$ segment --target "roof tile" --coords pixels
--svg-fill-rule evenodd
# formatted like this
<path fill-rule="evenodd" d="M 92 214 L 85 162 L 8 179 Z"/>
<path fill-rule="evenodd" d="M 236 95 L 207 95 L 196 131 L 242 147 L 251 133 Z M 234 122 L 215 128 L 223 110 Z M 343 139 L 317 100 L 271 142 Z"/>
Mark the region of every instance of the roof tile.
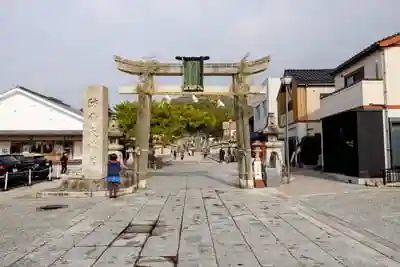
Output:
<path fill-rule="evenodd" d="M 334 69 L 286 69 L 284 72 L 284 76 L 290 76 L 299 84 L 334 84 L 334 78 L 331 74 L 333 70 Z"/>

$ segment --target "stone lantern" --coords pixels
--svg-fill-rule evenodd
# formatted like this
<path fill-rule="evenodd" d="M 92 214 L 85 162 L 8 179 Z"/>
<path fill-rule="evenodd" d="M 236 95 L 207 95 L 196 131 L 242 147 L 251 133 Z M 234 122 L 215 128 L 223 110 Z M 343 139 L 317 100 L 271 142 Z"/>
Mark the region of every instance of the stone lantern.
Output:
<path fill-rule="evenodd" d="M 122 163 L 123 163 L 123 159 L 122 152 L 123 147 L 124 146 L 119 143 L 120 139 L 123 135 L 119 127 L 118 119 L 117 118 L 116 114 L 112 113 L 110 116 L 109 122 L 108 133 L 109 140 L 108 149 L 108 154 L 115 154 L 118 156 L 118 160 Z"/>
<path fill-rule="evenodd" d="M 259 188 L 264 188 L 265 186 L 265 184 L 262 175 L 262 168 L 261 149 L 262 143 L 259 141 L 257 141 L 253 143 L 253 150 L 255 154 L 255 156 L 253 164 L 254 184 L 254 187 Z"/>
<path fill-rule="evenodd" d="M 284 143 L 277 138 L 281 132 L 278 126 L 276 120 L 274 113 L 268 113 L 267 121 L 267 125 L 263 131 L 266 136 L 267 141 L 265 144 L 265 153 L 264 160 L 266 175 L 267 186 L 269 187 L 280 186 L 282 179 L 282 166 L 284 165 L 283 158 Z"/>

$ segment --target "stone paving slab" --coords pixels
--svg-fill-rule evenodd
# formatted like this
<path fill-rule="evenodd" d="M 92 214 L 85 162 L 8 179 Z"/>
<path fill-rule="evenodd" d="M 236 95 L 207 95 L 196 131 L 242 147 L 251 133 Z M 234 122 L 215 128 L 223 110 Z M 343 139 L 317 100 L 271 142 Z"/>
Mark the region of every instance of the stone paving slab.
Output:
<path fill-rule="evenodd" d="M 187 165 L 173 166 L 174 176 L 163 176 L 167 171 L 153 180 L 159 186 L 116 199 L 56 199 L 57 204 L 68 204 L 68 208 L 53 211 L 37 212 L 36 207 L 46 204 L 55 204 L 54 200 L 30 199 L 1 203 L 0 211 L 3 226 L 0 230 L 0 266 L 92 266 L 96 267 L 115 266 L 176 266 L 183 267 L 206 266 L 214 267 L 241 266 L 368 266 L 400 266 L 399 252 L 389 243 L 380 242 L 333 220 L 328 215 L 311 212 L 306 198 L 301 200 L 281 197 L 270 190 L 239 190 L 229 185 L 228 174 L 217 175 L 224 168 L 233 168 L 227 164 L 206 164 L 194 169 Z M 332 206 L 332 211 L 346 219 L 355 219 L 336 208 L 336 199 L 328 196 L 319 196 L 308 201 L 327 210 Z M 384 219 L 392 224 L 396 223 L 396 213 L 387 214 L 380 212 Z M 393 212 L 397 210 L 396 203 L 393 199 L 389 206 L 380 209 Z M 361 201 L 353 201 L 359 205 L 360 214 L 367 216 Z M 171 183 L 162 189 L 163 182 Z"/>
<path fill-rule="evenodd" d="M 100 256 L 93 266 L 94 267 L 107 267 L 111 266 L 126 267 L 130 267 L 134 266 L 138 258 L 138 256 L 140 252 L 140 248 L 138 247 L 134 248 L 130 247 L 110 247 Z"/>

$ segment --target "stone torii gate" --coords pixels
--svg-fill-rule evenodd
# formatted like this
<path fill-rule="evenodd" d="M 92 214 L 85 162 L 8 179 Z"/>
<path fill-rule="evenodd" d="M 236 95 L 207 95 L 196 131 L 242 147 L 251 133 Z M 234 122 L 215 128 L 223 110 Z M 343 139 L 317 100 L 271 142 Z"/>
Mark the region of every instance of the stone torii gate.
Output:
<path fill-rule="evenodd" d="M 138 148 L 138 188 L 147 188 L 147 170 L 149 147 L 150 130 L 151 108 L 151 101 L 152 95 L 184 95 L 233 96 L 234 102 L 235 119 L 237 124 L 237 129 L 236 133 L 237 137 L 239 154 L 239 179 L 238 186 L 242 188 L 254 188 L 252 169 L 250 136 L 249 129 L 249 118 L 248 114 L 245 110 L 247 106 L 247 96 L 253 94 L 259 94 L 263 92 L 263 85 L 249 86 L 247 82 L 248 76 L 260 73 L 267 69 L 270 61 L 268 56 L 252 61 L 248 61 L 246 56 L 238 63 L 202 63 L 202 71 L 201 75 L 208 76 L 225 76 L 232 77 L 232 85 L 226 87 L 206 86 L 198 90 L 186 90 L 180 86 L 165 86 L 155 87 L 154 76 L 183 76 L 185 72 L 184 64 L 176 63 L 161 63 L 155 60 L 129 60 L 115 55 L 114 60 L 118 70 L 127 74 L 139 76 L 139 84 L 124 86 L 119 89 L 119 93 L 124 94 L 138 94 L 139 107 L 137 117 L 137 125 L 141 125 L 137 129 L 136 137 Z M 200 57 L 196 59 L 209 59 L 205 57 Z"/>

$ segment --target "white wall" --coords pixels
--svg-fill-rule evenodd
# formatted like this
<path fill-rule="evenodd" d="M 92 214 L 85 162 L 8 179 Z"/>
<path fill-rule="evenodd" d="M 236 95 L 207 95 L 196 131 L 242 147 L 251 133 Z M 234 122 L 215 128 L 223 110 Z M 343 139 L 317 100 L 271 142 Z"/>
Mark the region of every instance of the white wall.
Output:
<path fill-rule="evenodd" d="M 252 96 L 249 100 L 249 105 L 253 106 L 254 126 L 254 130 L 259 131 L 263 130 L 266 126 L 268 113 L 274 113 L 277 117 L 277 101 L 276 99 L 280 85 L 280 78 L 269 77 L 263 82 L 263 86 L 265 89 L 265 94 L 256 95 Z"/>
<path fill-rule="evenodd" d="M 345 76 L 364 66 L 365 78 L 368 79 L 378 79 L 382 78 L 382 66 L 383 58 L 382 53 L 378 51 L 367 57 L 362 60 L 339 73 L 335 76 L 335 90 L 339 90 L 345 87 L 344 79 L 344 75 Z M 378 67 L 377 69 L 377 65 L 378 63 Z"/>
<path fill-rule="evenodd" d="M 384 50 L 381 54 L 384 59 L 384 66 L 386 70 L 385 74 L 385 80 L 388 93 L 388 105 L 400 105 L 400 89 L 399 91 L 400 85 L 400 47 L 389 47 Z"/>
<path fill-rule="evenodd" d="M 375 90 L 379 90 L 379 98 L 366 104 L 383 104 L 383 90 L 386 85 L 388 100 L 388 105 L 400 105 L 400 90 L 398 89 L 400 86 L 400 47 L 396 46 L 383 49 L 374 53 L 339 73 L 335 77 L 335 90 L 340 90 L 344 88 L 344 76 L 354 71 L 363 66 L 365 74 L 365 80 L 385 80 L 376 82 L 377 86 Z M 374 92 L 370 91 L 368 92 L 363 92 L 363 94 L 373 94 Z M 358 86 L 350 86 L 354 88 Z M 370 99 L 371 101 L 371 97 L 366 97 Z"/>
<path fill-rule="evenodd" d="M 299 122 L 293 124 L 289 126 L 288 131 L 289 138 L 290 137 L 297 137 L 299 142 L 300 142 L 303 137 L 309 135 L 313 135 L 317 133 L 322 133 L 322 131 L 321 122 Z"/>
<path fill-rule="evenodd" d="M 273 77 L 269 77 L 262 83 L 266 86 L 267 96 L 268 94 L 267 103 L 268 105 L 267 110 L 267 114 L 270 113 L 274 113 L 277 118 L 277 97 L 278 93 L 281 83 L 280 78 Z"/>
<path fill-rule="evenodd" d="M 1 118 L 0 131 L 31 131 L 38 130 L 42 131 L 49 130 L 83 130 L 83 118 L 80 119 L 75 116 L 66 113 L 61 110 L 41 102 L 33 97 L 30 97 L 24 94 L 16 92 L 16 93 L 8 95 L 3 98 L 0 98 L 0 110 Z"/>
<path fill-rule="evenodd" d="M 306 90 L 306 100 L 307 116 L 308 120 L 319 120 L 320 118 L 318 112 L 320 108 L 321 104 L 321 97 L 320 99 L 321 94 L 327 94 L 331 93 L 335 91 L 335 87 L 333 86 L 329 86 L 331 87 L 307 87 Z"/>
<path fill-rule="evenodd" d="M 355 108 L 363 106 L 367 106 L 371 104 L 376 104 L 383 105 L 383 82 L 378 80 L 371 81 L 369 80 L 364 80 L 341 90 L 339 90 L 325 98 L 321 99 L 321 107 L 317 115 L 321 118 L 327 117 L 335 114 L 349 110 Z"/>

